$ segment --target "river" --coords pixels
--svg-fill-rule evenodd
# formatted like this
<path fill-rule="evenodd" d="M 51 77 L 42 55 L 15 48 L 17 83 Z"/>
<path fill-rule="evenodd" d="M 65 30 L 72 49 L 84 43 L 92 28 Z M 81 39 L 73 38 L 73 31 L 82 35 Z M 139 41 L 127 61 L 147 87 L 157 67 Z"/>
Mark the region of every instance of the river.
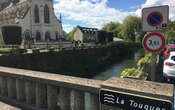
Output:
<path fill-rule="evenodd" d="M 121 72 L 126 68 L 128 68 L 135 67 L 137 63 L 137 62 L 140 58 L 144 56 L 144 52 L 145 53 L 143 49 L 137 51 L 133 54 L 129 56 L 131 57 L 128 57 L 112 65 L 108 68 L 102 72 L 98 73 L 97 75 L 92 78 L 92 79 L 99 80 L 103 80 L 103 81 L 108 79 L 112 77 L 120 77 Z M 90 100 L 89 96 L 90 97 L 89 93 L 85 93 L 85 100 L 86 102 L 85 106 L 85 110 L 90 110 Z M 71 97 L 72 102 L 71 104 L 73 108 L 73 94 L 72 92 Z M 175 94 L 175 91 L 174 92 Z"/>
<path fill-rule="evenodd" d="M 140 58 L 144 56 L 144 51 L 145 50 L 141 49 L 135 52 L 135 53 L 124 59 L 119 62 L 116 63 L 112 65 L 108 68 L 102 72 L 98 73 L 99 74 L 95 76 L 91 79 L 102 80 L 106 80 L 112 77 L 120 77 L 121 72 L 126 68 L 135 67 L 137 63 L 137 62 Z M 86 104 L 85 105 L 85 110 L 90 110 L 90 98 L 89 98 L 90 96 L 87 92 L 85 95 Z M 73 96 L 72 97 L 73 99 Z"/>
<path fill-rule="evenodd" d="M 93 79 L 100 80 L 106 80 L 112 77 L 120 77 L 120 75 L 123 70 L 123 69 L 127 68 L 134 67 L 136 66 L 137 62 L 140 58 L 144 56 L 144 50 L 140 50 L 136 52 L 132 55 L 132 56 L 125 59 L 117 63 L 116 63 L 109 68 L 102 72 L 97 75 L 98 76 L 93 77 Z M 86 104 L 86 110 L 90 110 L 89 106 L 90 105 Z M 89 102 L 89 97 L 88 99 L 89 94 L 86 94 L 87 101 Z M 174 110 L 175 110 L 175 106 L 174 105 Z M 174 89 L 174 93 L 175 95 L 175 91 Z M 174 100 L 175 102 L 175 98 L 174 96 Z"/>
<path fill-rule="evenodd" d="M 102 80 L 106 80 L 112 77 L 120 77 L 121 72 L 126 68 L 128 68 L 135 67 L 137 63 L 137 62 L 140 58 L 144 56 L 144 51 L 145 50 L 141 49 L 137 51 L 129 57 L 128 57 L 125 59 L 121 60 L 121 61 L 114 64 L 110 67 L 104 71 L 100 73 L 91 79 Z"/>

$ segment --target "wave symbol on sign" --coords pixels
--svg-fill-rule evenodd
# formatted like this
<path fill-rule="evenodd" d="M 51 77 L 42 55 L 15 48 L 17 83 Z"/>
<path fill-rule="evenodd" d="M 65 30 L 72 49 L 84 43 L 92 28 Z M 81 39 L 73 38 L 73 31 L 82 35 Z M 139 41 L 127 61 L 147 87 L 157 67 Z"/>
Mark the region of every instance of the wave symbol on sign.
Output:
<path fill-rule="evenodd" d="M 104 102 L 111 103 L 112 104 L 116 103 L 114 101 L 116 100 L 114 98 L 116 97 L 114 95 L 104 94 Z"/>

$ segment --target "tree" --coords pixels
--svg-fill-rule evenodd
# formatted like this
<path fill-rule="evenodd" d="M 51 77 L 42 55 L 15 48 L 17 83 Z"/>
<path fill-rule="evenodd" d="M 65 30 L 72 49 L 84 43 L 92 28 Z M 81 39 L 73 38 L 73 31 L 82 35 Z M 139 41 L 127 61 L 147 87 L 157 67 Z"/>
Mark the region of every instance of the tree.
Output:
<path fill-rule="evenodd" d="M 66 37 L 67 35 L 66 31 L 63 30 L 63 36 Z"/>
<path fill-rule="evenodd" d="M 77 28 L 73 28 L 73 30 L 69 32 L 66 36 L 66 39 L 69 40 L 73 41 L 74 37 L 74 33 L 76 29 Z"/>
<path fill-rule="evenodd" d="M 121 24 L 117 22 L 111 22 L 107 24 L 102 28 L 103 31 L 112 32 L 113 32 L 115 37 L 122 37 L 120 35 L 121 27 L 120 29 L 121 25 Z"/>
<path fill-rule="evenodd" d="M 140 39 L 140 42 L 144 36 L 144 34 L 146 33 L 142 32 L 141 22 L 142 22 L 140 17 L 133 16 L 129 16 L 125 18 L 123 22 L 122 27 L 121 34 L 124 39 L 127 40 L 135 42 L 136 41 L 136 37 L 137 35 L 137 40 Z"/>
<path fill-rule="evenodd" d="M 115 36 L 116 37 L 123 38 L 124 40 L 136 42 L 141 42 L 145 34 L 146 33 L 142 32 L 141 22 L 142 22 L 140 17 L 134 16 L 129 16 L 125 18 L 123 22 L 123 24 L 121 24 L 117 22 L 111 22 L 105 25 L 102 29 L 103 30 L 109 32 L 113 32 Z"/>
<path fill-rule="evenodd" d="M 175 42 L 175 21 L 169 21 L 168 30 L 167 29 L 164 33 L 165 38 L 166 36 L 167 42 Z"/>

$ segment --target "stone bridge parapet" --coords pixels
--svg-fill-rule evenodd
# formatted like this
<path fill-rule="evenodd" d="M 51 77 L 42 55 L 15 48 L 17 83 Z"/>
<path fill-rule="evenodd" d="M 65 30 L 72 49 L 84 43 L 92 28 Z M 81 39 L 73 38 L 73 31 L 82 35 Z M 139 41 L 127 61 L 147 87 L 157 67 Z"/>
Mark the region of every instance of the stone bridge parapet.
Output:
<path fill-rule="evenodd" d="M 110 107 L 107 103 L 103 104 L 100 103 L 101 99 L 101 90 L 118 91 L 148 97 L 158 98 L 164 100 L 168 100 L 169 102 L 173 102 L 173 91 L 174 87 L 170 84 L 165 84 L 129 79 L 112 78 L 108 80 L 104 81 L 95 80 L 75 77 L 61 75 L 42 72 L 31 71 L 29 70 L 17 69 L 4 67 L 0 67 L 0 99 L 9 103 L 20 107 L 25 109 L 34 110 L 71 110 L 71 92 L 73 91 L 74 102 L 73 106 L 75 110 L 85 110 L 85 104 L 86 102 L 85 97 L 85 93 L 89 93 L 90 103 L 90 110 L 121 110 L 120 107 Z"/>

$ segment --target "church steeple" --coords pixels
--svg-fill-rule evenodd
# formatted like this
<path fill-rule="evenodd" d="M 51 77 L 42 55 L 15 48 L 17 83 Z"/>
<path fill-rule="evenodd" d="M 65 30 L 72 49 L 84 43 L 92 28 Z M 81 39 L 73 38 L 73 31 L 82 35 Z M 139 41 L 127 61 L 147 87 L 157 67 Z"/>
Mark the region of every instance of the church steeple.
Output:
<path fill-rule="evenodd" d="M 60 12 L 60 23 L 62 23 L 62 16 Z"/>

